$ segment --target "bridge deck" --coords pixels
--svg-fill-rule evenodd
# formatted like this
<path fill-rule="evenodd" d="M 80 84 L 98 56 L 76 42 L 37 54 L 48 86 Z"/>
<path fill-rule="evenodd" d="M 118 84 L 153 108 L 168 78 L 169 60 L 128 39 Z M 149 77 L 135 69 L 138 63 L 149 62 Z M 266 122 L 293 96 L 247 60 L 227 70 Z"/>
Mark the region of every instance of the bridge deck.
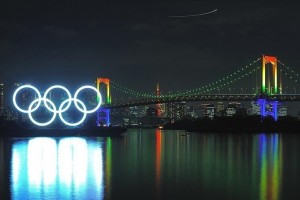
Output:
<path fill-rule="evenodd" d="M 115 103 L 104 105 L 103 106 L 103 107 L 112 109 L 136 106 L 148 105 L 161 103 L 182 102 L 203 101 L 255 101 L 260 98 L 264 98 L 270 101 L 300 101 L 300 94 L 294 94 L 274 95 L 266 96 L 250 94 L 207 94 L 205 95 L 182 96 L 174 97 L 168 97 L 152 98 L 135 100 L 127 102 Z"/>

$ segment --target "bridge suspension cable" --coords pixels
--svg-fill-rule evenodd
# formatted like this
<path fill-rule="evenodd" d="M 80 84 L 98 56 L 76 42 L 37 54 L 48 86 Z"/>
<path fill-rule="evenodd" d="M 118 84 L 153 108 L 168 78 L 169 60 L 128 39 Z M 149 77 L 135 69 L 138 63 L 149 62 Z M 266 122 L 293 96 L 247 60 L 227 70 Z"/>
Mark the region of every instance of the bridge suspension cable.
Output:
<path fill-rule="evenodd" d="M 141 97 L 156 98 L 156 96 L 152 94 L 143 93 L 138 91 L 133 90 L 124 86 L 113 81 L 111 81 L 111 86 L 112 88 L 117 90 L 123 93 L 129 94 L 137 97 Z"/>
<path fill-rule="evenodd" d="M 285 70 L 286 70 L 284 74 L 284 75 L 289 76 L 289 78 L 294 80 L 294 81 L 298 83 L 300 82 L 299 79 L 299 74 L 279 60 L 277 61 L 281 64 L 279 66 L 283 66 L 282 68 L 280 67 L 280 71 L 283 72 Z M 289 74 L 291 73 L 294 75 Z"/>
<path fill-rule="evenodd" d="M 191 89 L 187 90 L 177 91 L 173 93 L 162 95 L 160 96 L 163 98 L 168 97 L 172 97 L 188 95 L 194 95 L 201 94 L 209 92 L 223 88 L 240 80 L 244 78 L 257 71 L 260 67 L 261 66 L 257 67 L 256 63 L 262 59 L 258 58 L 247 65 L 222 78 L 218 80 L 198 88 Z M 135 97 L 152 98 L 156 98 L 158 97 L 154 94 L 141 92 L 131 89 L 113 81 L 111 81 L 111 87 L 123 93 L 124 93 L 135 96 Z"/>
<path fill-rule="evenodd" d="M 217 90 L 237 81 L 249 75 L 258 70 L 258 68 L 253 64 L 256 64 L 262 58 L 258 58 L 244 67 L 240 68 L 234 72 L 214 82 L 208 84 L 201 87 L 184 91 L 178 91 L 172 94 L 168 95 L 162 95 L 160 96 L 166 97 L 170 97 L 187 95 L 191 95 L 202 94 L 206 92 L 211 92 L 209 91 Z"/>

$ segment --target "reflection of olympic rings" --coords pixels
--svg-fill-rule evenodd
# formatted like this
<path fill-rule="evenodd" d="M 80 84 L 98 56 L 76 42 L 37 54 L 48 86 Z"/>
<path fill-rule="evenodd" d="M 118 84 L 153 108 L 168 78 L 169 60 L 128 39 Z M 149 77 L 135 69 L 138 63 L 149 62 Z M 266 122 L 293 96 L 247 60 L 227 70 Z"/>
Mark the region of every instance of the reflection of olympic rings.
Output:
<path fill-rule="evenodd" d="M 60 85 L 56 85 L 52 86 L 45 91 L 43 98 L 38 89 L 33 86 L 29 85 L 24 85 L 16 89 L 13 95 L 13 104 L 20 112 L 24 113 L 28 113 L 29 119 L 35 124 L 39 126 L 46 126 L 52 123 L 55 119 L 57 114 L 63 123 L 69 126 L 76 126 L 80 124 L 85 120 L 87 115 L 94 112 L 98 110 L 102 102 L 101 94 L 95 87 L 91 86 L 83 86 L 78 89 L 75 93 L 73 98 L 68 89 Z M 21 90 L 26 88 L 34 90 L 37 94 L 37 98 L 32 101 L 29 106 L 27 111 L 21 108 L 17 105 L 16 99 L 17 93 Z M 82 101 L 77 98 L 80 92 L 85 89 L 90 89 L 95 91 L 97 96 L 99 100 L 97 106 L 93 109 L 87 110 L 86 106 Z M 47 122 L 42 123 L 35 120 L 32 116 L 32 112 L 36 111 L 39 107 L 42 102 L 43 102 L 48 111 L 52 112 L 53 114 L 52 118 Z M 72 101 L 74 102 L 76 109 L 83 113 L 83 116 L 78 122 L 72 123 L 69 122 L 64 119 L 62 113 L 66 111 L 70 108 Z M 64 100 L 60 105 L 58 110 L 55 105 L 51 100 L 47 98 L 48 93 L 54 89 L 61 89 L 67 93 L 68 99 Z"/>

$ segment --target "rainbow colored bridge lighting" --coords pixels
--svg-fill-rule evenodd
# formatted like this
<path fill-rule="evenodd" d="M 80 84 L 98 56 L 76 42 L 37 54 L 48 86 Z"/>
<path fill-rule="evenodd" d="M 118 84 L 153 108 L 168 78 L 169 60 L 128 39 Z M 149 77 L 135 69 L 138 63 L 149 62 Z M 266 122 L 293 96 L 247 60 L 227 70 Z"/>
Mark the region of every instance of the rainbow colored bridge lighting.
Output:
<path fill-rule="evenodd" d="M 277 63 L 278 61 L 276 57 L 272 56 L 268 56 L 262 55 L 262 71 L 261 92 L 262 96 L 275 95 L 279 93 L 281 94 L 282 92 L 282 86 L 280 86 L 280 91 L 278 91 L 278 77 L 277 72 L 278 68 L 277 67 Z M 257 103 L 260 105 L 260 112 L 262 117 L 271 116 L 273 117 L 276 122 L 278 118 L 278 101 L 268 101 L 265 97 L 257 99 Z M 267 66 L 267 64 L 271 64 L 271 66 Z M 268 107 L 272 109 L 271 110 L 266 108 Z"/>
<path fill-rule="evenodd" d="M 99 126 L 110 126 L 110 109 L 104 108 L 100 108 L 97 113 L 96 125 Z M 105 100 L 104 100 L 106 104 L 111 104 L 110 84 L 110 82 L 109 78 L 97 78 L 96 80 L 97 90 L 100 91 L 101 82 L 102 83 L 106 85 L 106 95 L 107 93 Z M 99 99 L 96 100 L 99 101 Z"/>
<path fill-rule="evenodd" d="M 278 93 L 277 80 L 277 58 L 272 56 L 267 56 L 263 55 L 262 58 L 262 89 L 261 93 L 271 95 L 276 94 Z M 270 74 L 265 72 L 267 72 L 266 64 L 270 64 L 268 63 L 272 64 L 272 75 L 273 76 L 269 77 L 267 85 L 266 84 L 266 77 L 270 76 L 268 75 Z"/>

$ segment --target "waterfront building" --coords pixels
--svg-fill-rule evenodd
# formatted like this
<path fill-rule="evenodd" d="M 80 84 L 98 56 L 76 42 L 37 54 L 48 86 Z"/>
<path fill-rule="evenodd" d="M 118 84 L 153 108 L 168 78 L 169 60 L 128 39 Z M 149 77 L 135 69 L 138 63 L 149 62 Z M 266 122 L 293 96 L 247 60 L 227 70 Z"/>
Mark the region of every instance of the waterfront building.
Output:
<path fill-rule="evenodd" d="M 215 115 L 215 106 L 212 104 L 202 104 L 203 110 L 203 117 L 209 117 L 207 118 L 213 119 Z"/>
<path fill-rule="evenodd" d="M 170 103 L 166 104 L 166 117 L 170 118 L 171 119 L 178 120 L 184 118 L 186 115 L 186 102 L 177 102 L 173 103 Z"/>
<path fill-rule="evenodd" d="M 231 117 L 237 114 L 238 111 L 241 107 L 241 103 L 239 102 L 230 102 L 227 107 L 225 111 L 225 115 Z"/>
<path fill-rule="evenodd" d="M 0 117 L 3 113 L 4 109 L 4 84 L 2 83 L 0 83 Z"/>
<path fill-rule="evenodd" d="M 286 117 L 288 114 L 288 110 L 286 105 L 278 105 L 278 117 Z"/>
<path fill-rule="evenodd" d="M 165 116 L 166 118 L 166 104 L 165 103 L 161 103 L 160 106 L 160 117 L 164 118 Z"/>
<path fill-rule="evenodd" d="M 253 101 L 251 102 L 251 106 L 248 112 L 248 115 L 260 115 L 261 113 L 260 114 L 260 109 L 261 109 L 259 104 L 257 102 Z M 279 103 L 277 107 L 277 111 L 278 117 L 283 117 L 288 115 L 287 108 L 287 106 L 280 103 Z M 273 109 L 273 104 L 271 103 L 267 103 L 266 106 L 266 112 L 271 113 L 272 113 Z"/>
<path fill-rule="evenodd" d="M 216 116 L 222 116 L 224 113 L 225 107 L 224 102 L 217 102 L 216 109 L 216 114 L 215 112 Z"/>
<path fill-rule="evenodd" d="M 195 118 L 194 106 L 187 106 L 186 109 L 186 116 L 188 117 Z"/>
<path fill-rule="evenodd" d="M 260 115 L 260 107 L 258 103 L 254 101 L 252 101 L 251 104 L 251 106 L 248 114 L 251 115 Z"/>
<path fill-rule="evenodd" d="M 136 106 L 132 106 L 134 107 L 129 107 L 129 113 L 128 113 L 130 117 L 134 117 L 137 118 L 139 113 L 138 111 L 138 107 Z"/>
<path fill-rule="evenodd" d="M 199 118 L 203 117 L 203 107 L 200 105 L 195 105 L 197 106 L 193 106 L 194 117 L 197 118 Z"/>
<path fill-rule="evenodd" d="M 148 107 L 146 114 L 147 117 L 156 117 L 157 115 L 157 109 L 153 107 Z"/>

